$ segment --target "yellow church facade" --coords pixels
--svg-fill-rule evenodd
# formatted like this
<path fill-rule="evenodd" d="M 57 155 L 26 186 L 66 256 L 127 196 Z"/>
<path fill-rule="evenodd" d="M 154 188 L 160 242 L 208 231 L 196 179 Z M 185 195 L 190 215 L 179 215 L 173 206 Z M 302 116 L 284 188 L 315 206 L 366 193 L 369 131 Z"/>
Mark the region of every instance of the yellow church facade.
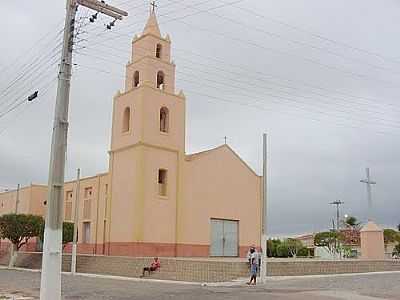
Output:
<path fill-rule="evenodd" d="M 146 256 L 188 256 L 192 257 L 223 256 L 244 256 L 250 244 L 260 247 L 262 199 L 262 179 L 226 144 L 206 151 L 189 155 L 185 154 L 185 133 L 186 99 L 184 93 L 175 90 L 175 65 L 171 59 L 171 41 L 169 36 L 162 37 L 155 14 L 151 13 L 144 30 L 140 36 L 135 36 L 132 42 L 132 58 L 126 67 L 125 90 L 116 94 L 113 100 L 112 135 L 109 153 L 109 172 L 80 180 L 78 224 L 79 237 L 78 252 L 107 255 Z M 44 214 L 46 196 L 43 192 L 44 186 L 39 186 L 41 193 L 19 194 L 19 212 Z M 64 183 L 64 221 L 73 221 L 76 202 L 76 181 Z M 0 194 L 0 214 L 12 212 L 15 205 L 16 191 Z M 37 188 L 32 185 L 27 190 Z"/>

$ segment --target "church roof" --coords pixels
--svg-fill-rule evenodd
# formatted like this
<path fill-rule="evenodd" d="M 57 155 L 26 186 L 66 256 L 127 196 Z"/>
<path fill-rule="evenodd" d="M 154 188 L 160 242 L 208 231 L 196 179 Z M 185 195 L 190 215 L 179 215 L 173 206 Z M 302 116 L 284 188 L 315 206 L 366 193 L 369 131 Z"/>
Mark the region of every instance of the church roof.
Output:
<path fill-rule="evenodd" d="M 148 19 L 144 29 L 143 31 L 143 35 L 150 34 L 158 36 L 156 37 L 161 37 L 161 33 L 159 27 L 156 16 L 154 11 L 152 11 Z"/>
<path fill-rule="evenodd" d="M 259 177 L 259 175 L 242 159 L 229 145 L 225 144 L 224 144 L 217 147 L 207 150 L 191 154 L 186 155 L 185 158 L 186 161 L 191 161 L 199 158 L 204 156 L 205 155 L 215 152 L 221 149 L 227 149 L 248 169 L 255 175 Z"/>

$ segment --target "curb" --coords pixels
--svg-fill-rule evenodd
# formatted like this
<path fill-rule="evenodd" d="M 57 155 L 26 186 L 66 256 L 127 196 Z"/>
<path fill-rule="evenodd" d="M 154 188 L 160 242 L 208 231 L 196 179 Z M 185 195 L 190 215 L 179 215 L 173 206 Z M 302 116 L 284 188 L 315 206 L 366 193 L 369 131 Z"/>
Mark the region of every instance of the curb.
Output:
<path fill-rule="evenodd" d="M 158 283 L 173 284 L 201 286 L 216 287 L 225 287 L 245 285 L 249 278 L 238 278 L 238 279 L 226 282 L 198 282 L 178 281 L 170 280 L 154 279 L 150 278 L 146 279 L 141 278 L 120 276 L 110 275 L 94 274 L 90 273 L 75 273 L 74 275 L 69 272 L 62 272 L 63 275 L 70 276 L 79 276 L 84 277 L 106 279 L 126 281 L 137 282 L 147 282 Z M 267 276 L 267 282 L 304 279 L 328 278 L 339 277 L 366 276 L 380 275 L 389 274 L 400 274 L 400 271 L 383 271 L 379 272 L 355 273 L 330 274 L 312 275 L 290 276 Z M 42 271 L 39 269 L 29 269 L 16 267 L 12 268 L 9 268 L 5 266 L 0 266 L 0 270 L 7 270 L 22 271 L 35 273 L 39 273 Z M 259 283 L 260 286 L 264 283 Z"/>

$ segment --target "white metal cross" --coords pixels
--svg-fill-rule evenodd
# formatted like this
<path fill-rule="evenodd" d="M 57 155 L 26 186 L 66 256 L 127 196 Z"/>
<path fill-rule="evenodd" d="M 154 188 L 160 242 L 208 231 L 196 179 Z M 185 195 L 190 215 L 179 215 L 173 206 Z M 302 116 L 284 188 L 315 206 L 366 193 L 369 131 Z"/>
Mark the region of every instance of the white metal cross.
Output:
<path fill-rule="evenodd" d="M 371 220 L 372 216 L 372 202 L 371 185 L 377 184 L 376 183 L 376 182 L 371 180 L 370 177 L 370 169 L 368 168 L 366 168 L 366 179 L 364 179 L 360 180 L 361 183 L 365 183 L 367 187 L 368 206 L 368 219 Z"/>

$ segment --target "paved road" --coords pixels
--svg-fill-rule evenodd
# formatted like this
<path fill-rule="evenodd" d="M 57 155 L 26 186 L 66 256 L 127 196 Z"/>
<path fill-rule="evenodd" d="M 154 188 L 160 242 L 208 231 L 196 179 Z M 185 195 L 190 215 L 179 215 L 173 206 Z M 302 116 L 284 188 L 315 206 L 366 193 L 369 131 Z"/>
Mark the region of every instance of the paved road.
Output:
<path fill-rule="evenodd" d="M 161 299 L 159 300 L 176 299 L 181 300 L 185 299 L 194 300 L 237 300 L 241 299 L 256 300 L 266 299 L 281 300 L 374 300 L 382 299 L 400 300 L 400 272 L 391 274 L 382 274 L 315 278 L 310 277 L 294 279 L 274 280 L 265 285 L 259 285 L 255 287 L 249 287 L 241 284 L 232 286 L 211 286 L 189 285 L 170 283 L 132 281 L 64 275 L 63 280 L 63 291 L 64 299 L 75 300 L 85 299 L 90 300 L 101 300 L 105 299 L 126 300 L 131 299 L 140 300 Z M 36 299 L 39 293 L 40 279 L 40 274 L 31 272 L 1 269 L 0 274 L 0 300 L 4 294 L 15 293 Z"/>

